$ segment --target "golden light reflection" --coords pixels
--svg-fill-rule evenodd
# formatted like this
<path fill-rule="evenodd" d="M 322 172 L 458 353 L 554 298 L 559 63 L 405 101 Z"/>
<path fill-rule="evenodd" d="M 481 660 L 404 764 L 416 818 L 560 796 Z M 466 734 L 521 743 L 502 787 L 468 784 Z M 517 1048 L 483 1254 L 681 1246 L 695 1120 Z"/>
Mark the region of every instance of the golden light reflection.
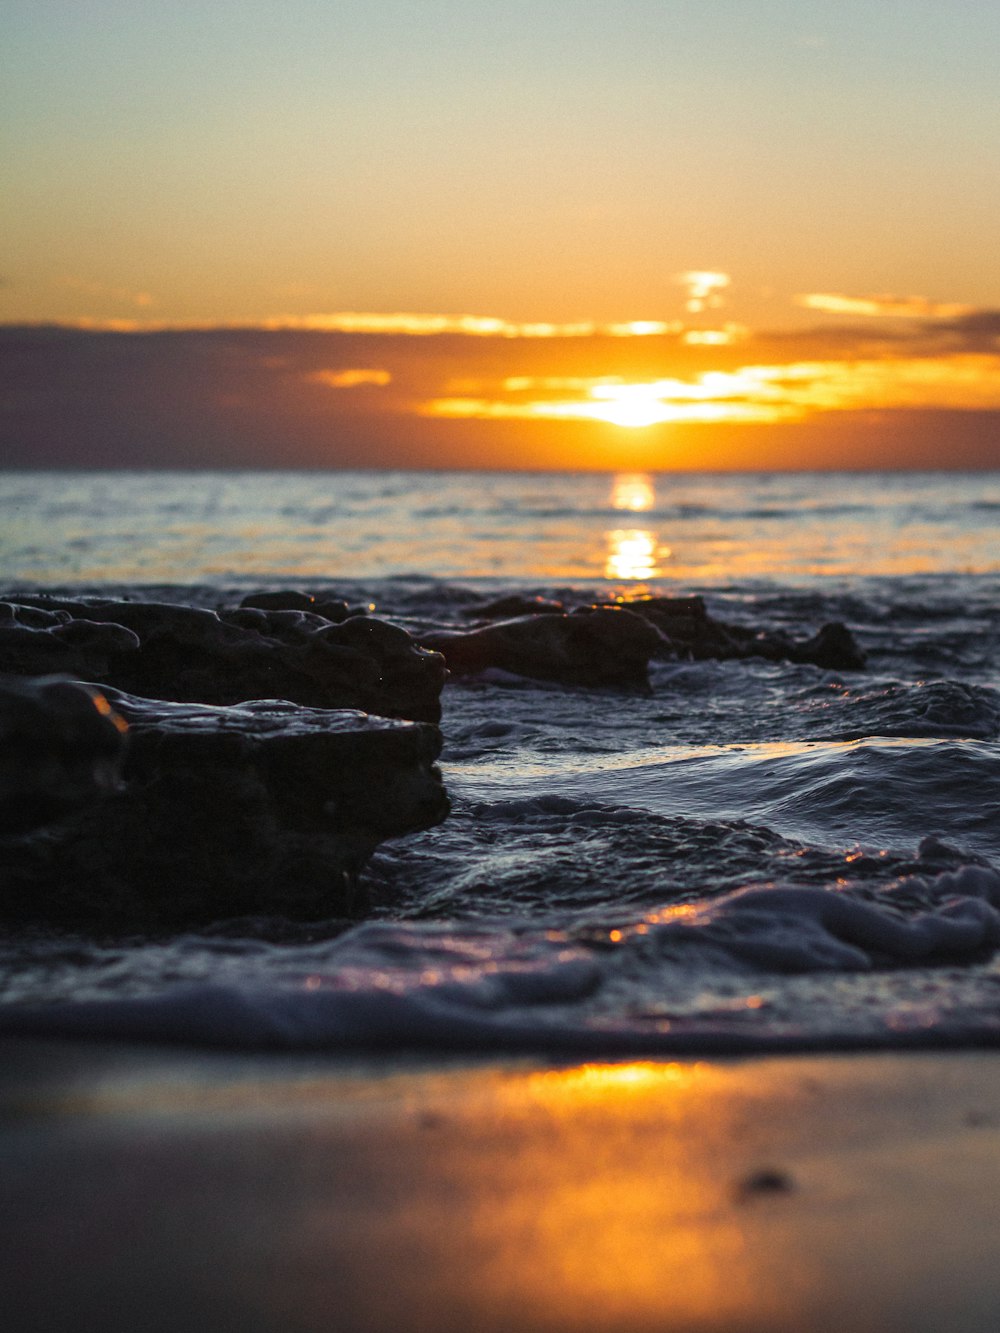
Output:
<path fill-rule="evenodd" d="M 787 1310 L 792 1293 L 804 1285 L 799 1273 L 776 1281 L 758 1269 L 747 1245 L 747 1210 L 734 1205 L 730 1180 L 737 1170 L 728 1159 L 734 1126 L 746 1112 L 745 1089 L 730 1086 L 733 1076 L 715 1064 L 637 1062 L 529 1072 L 498 1087 L 492 1121 L 478 1113 L 503 1136 L 504 1152 L 488 1159 L 478 1137 L 476 1153 L 435 1163 L 451 1190 L 449 1209 L 457 1189 L 476 1199 L 466 1234 L 479 1301 L 490 1306 L 514 1290 L 528 1323 L 554 1328 L 734 1328 L 751 1310 L 762 1328 Z M 427 1226 L 427 1202 L 421 1201 L 421 1225 Z M 453 1211 L 441 1223 L 453 1229 Z"/>
<path fill-rule="evenodd" d="M 656 577 L 660 572 L 659 558 L 670 554 L 669 548 L 659 549 L 655 534 L 651 531 L 640 529 L 615 529 L 607 533 L 608 550 L 605 565 L 605 577 L 610 579 L 627 580 L 648 580 Z"/>
<path fill-rule="evenodd" d="M 650 510 L 655 502 L 655 493 L 652 476 L 644 473 L 619 473 L 614 477 L 612 489 L 611 506 L 616 509 L 636 512 Z"/>
<path fill-rule="evenodd" d="M 661 561 L 671 555 L 670 547 L 659 546 L 657 534 L 649 529 L 620 527 L 605 532 L 607 547 L 604 572 L 606 578 L 614 580 L 643 581 L 657 577 L 661 570 Z M 652 476 L 642 473 L 623 473 L 615 475 L 612 486 L 611 504 L 614 509 L 639 513 L 652 509 L 655 503 L 655 493 Z"/>

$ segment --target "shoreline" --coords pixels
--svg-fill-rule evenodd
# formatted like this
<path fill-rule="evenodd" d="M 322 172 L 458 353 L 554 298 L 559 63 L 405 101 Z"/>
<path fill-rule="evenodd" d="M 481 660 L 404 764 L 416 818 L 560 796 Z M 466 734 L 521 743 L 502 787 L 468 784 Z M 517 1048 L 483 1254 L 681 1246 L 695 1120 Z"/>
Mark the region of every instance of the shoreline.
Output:
<path fill-rule="evenodd" d="M 75 1326 L 92 1330 L 438 1330 L 769 1330 L 883 1329 L 983 1331 L 994 1328 L 1000 1300 L 994 1201 L 1000 1179 L 1000 1056 L 984 1051 L 859 1054 L 574 1064 L 528 1059 L 370 1059 L 218 1052 L 6 1037 L 0 1040 L 1 1214 L 9 1238 L 0 1266 L 11 1333 Z"/>

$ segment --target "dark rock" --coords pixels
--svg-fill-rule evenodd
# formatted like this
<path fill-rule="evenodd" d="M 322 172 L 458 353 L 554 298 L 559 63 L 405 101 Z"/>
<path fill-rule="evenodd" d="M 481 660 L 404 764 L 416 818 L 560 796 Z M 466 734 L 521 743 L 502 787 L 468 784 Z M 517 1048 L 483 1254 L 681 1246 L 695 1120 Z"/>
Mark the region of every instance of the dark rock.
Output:
<path fill-rule="evenodd" d="M 386 716 L 435 721 L 440 717 L 440 693 L 446 674 L 443 658 L 418 646 L 403 629 L 367 616 L 350 617 L 339 624 L 306 610 L 244 607 L 220 612 L 168 603 L 113 601 L 60 601 L 32 598 L 9 608 L 6 622 L 0 622 L 0 669 L 23 675 L 59 670 L 148 698 L 225 705 L 261 698 L 284 698 L 313 708 L 356 708 Z"/>
<path fill-rule="evenodd" d="M 31 680 L 9 677 L 0 678 L 0 833 L 19 833 L 50 823 L 91 804 L 117 788 L 127 726 L 97 690 L 54 677 Z"/>
<path fill-rule="evenodd" d="M 140 641 L 137 635 L 120 624 L 97 623 L 82 612 L 76 617 L 66 610 L 0 602 L 0 671 L 20 675 L 36 676 L 61 673 L 86 679 L 99 679 L 107 673 L 111 662 L 138 650 Z"/>
<path fill-rule="evenodd" d="M 371 717 L 359 712 L 306 709 L 283 701 L 259 701 L 226 708 L 145 700 L 108 690 L 107 699 L 129 725 L 122 786 L 99 803 L 42 835 L 4 839 L 0 861 L 0 916 L 10 920 L 43 919 L 65 925 L 146 929 L 257 914 L 316 919 L 357 914 L 356 876 L 375 847 L 385 839 L 432 826 L 445 818 L 449 805 L 435 763 L 442 741 L 436 726 Z"/>
<path fill-rule="evenodd" d="M 333 623 L 340 623 L 353 616 L 368 614 L 373 607 L 362 605 L 351 606 L 345 601 L 337 599 L 319 599 L 309 594 L 294 590 L 259 592 L 247 595 L 240 602 L 240 608 L 275 610 L 307 611 Z"/>
<path fill-rule="evenodd" d="M 823 626 L 811 639 L 791 645 L 792 653 L 790 661 L 812 663 L 831 670 L 854 670 L 863 668 L 866 662 L 866 656 L 847 627 L 839 622 L 832 622 Z"/>
<path fill-rule="evenodd" d="M 700 596 L 642 598 L 626 603 L 627 608 L 656 626 L 664 637 L 666 650 L 663 655 L 696 660 L 714 659 L 725 660 L 755 657 L 777 662 L 811 663 L 830 670 L 855 670 L 865 666 L 866 656 L 847 627 L 838 622 L 825 625 L 809 639 L 793 639 L 781 631 L 753 628 L 719 621 L 709 615 Z"/>
<path fill-rule="evenodd" d="M 289 590 L 280 591 L 264 591 L 246 595 L 240 602 L 240 607 L 269 610 L 315 611 L 316 598 L 301 591 Z"/>
<path fill-rule="evenodd" d="M 649 658 L 663 645 L 661 634 L 648 621 L 622 608 L 583 608 L 571 614 L 537 614 L 466 631 L 443 631 L 422 635 L 423 644 L 443 654 L 449 669 L 458 674 L 478 673 L 490 667 L 537 679 L 586 686 L 646 686 Z"/>
<path fill-rule="evenodd" d="M 479 605 L 464 607 L 460 613 L 467 618 L 487 621 L 545 614 L 563 614 L 566 608 L 563 603 L 538 596 L 526 596 L 510 594 Z"/>

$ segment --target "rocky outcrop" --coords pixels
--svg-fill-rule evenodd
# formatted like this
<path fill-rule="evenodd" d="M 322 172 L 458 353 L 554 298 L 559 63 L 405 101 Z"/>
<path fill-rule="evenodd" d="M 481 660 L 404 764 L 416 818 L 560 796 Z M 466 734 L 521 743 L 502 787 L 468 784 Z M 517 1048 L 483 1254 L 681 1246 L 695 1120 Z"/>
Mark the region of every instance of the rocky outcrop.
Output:
<path fill-rule="evenodd" d="M 467 631 L 441 631 L 422 634 L 421 643 L 443 654 L 449 670 L 459 675 L 481 672 L 491 667 L 535 679 L 585 686 L 646 686 L 649 659 L 664 645 L 660 632 L 647 620 L 621 608 L 583 608 L 570 614 L 541 613 L 503 621 Z"/>
<path fill-rule="evenodd" d="M 136 652 L 140 645 L 139 637 L 119 623 L 100 623 L 89 617 L 81 603 L 78 616 L 63 610 L 51 610 L 38 605 L 0 602 L 0 672 L 31 676 L 60 673 L 88 680 L 102 680 L 123 658 Z"/>
<path fill-rule="evenodd" d="M 719 621 L 709 615 L 700 596 L 650 597 L 627 602 L 628 609 L 648 621 L 660 631 L 665 642 L 661 655 L 698 660 L 711 658 L 723 660 L 755 657 L 773 661 L 811 663 L 830 670 L 855 670 L 865 666 L 865 655 L 847 627 L 838 622 L 826 624 L 810 638 L 794 639 L 780 631 L 752 628 Z"/>
<path fill-rule="evenodd" d="M 340 623 L 353 616 L 366 615 L 374 608 L 369 605 L 350 605 L 344 600 L 327 598 L 319 599 L 312 595 L 298 590 L 258 591 L 243 597 L 239 605 L 243 608 L 270 610 L 285 610 L 310 612 L 333 623 Z"/>
<path fill-rule="evenodd" d="M 443 658 L 418 646 L 402 628 L 365 615 L 346 614 L 337 624 L 316 611 L 269 605 L 249 605 L 218 611 L 159 602 L 76 600 L 25 597 L 0 605 L 0 671 L 29 675 L 59 671 L 148 698 L 225 705 L 263 698 L 280 698 L 315 708 L 355 708 L 385 716 L 434 721 L 440 717 L 440 693 L 446 674 Z M 351 610 L 343 603 L 323 604 L 335 614 Z M 276 594 L 286 604 L 290 594 Z M 266 593 L 250 601 L 268 600 Z"/>
<path fill-rule="evenodd" d="M 651 655 L 655 657 L 686 660 L 760 658 L 777 662 L 811 663 L 830 670 L 856 670 L 865 666 L 866 656 L 847 627 L 838 622 L 826 624 L 812 635 L 799 637 L 772 628 L 743 626 L 720 620 L 709 614 L 700 595 L 678 596 L 651 596 L 618 603 L 576 608 L 578 613 L 584 610 L 624 610 L 654 626 L 662 635 Z M 463 618 L 485 622 L 532 616 L 551 619 L 567 610 L 562 603 L 539 596 L 514 594 L 462 608 Z M 439 647 L 439 640 L 430 635 L 421 637 L 423 643 Z M 452 670 L 465 669 L 457 662 L 448 661 Z M 563 675 L 543 678 L 568 679 Z M 529 676 L 538 672 L 521 671 Z"/>
<path fill-rule="evenodd" d="M 17 834 L 41 827 L 94 804 L 117 789 L 124 750 L 126 724 L 97 690 L 58 678 L 24 679 L 3 676 L 0 680 L 0 834 Z"/>
<path fill-rule="evenodd" d="M 0 916 L 7 920 L 45 920 L 65 925 L 148 930 L 245 915 L 268 914 L 308 920 L 358 914 L 357 875 L 370 853 L 384 839 L 433 826 L 445 817 L 449 805 L 435 763 L 442 741 L 435 725 L 375 718 L 359 712 L 311 709 L 275 700 L 220 707 L 146 700 L 111 690 L 97 707 L 104 718 L 124 718 L 128 728 L 121 784 L 81 810 L 70 800 L 50 803 L 65 818 L 42 833 L 5 837 L 0 848 Z M 79 687 L 39 684 L 22 687 L 21 747 L 31 747 L 33 699 L 44 701 L 40 733 L 49 735 L 53 710 L 69 719 L 70 749 L 85 767 L 86 756 L 111 754 L 110 734 L 80 722 L 83 692 Z M 7 805 L 18 806 L 16 774 L 5 769 Z M 20 803 L 32 801 L 41 784 L 28 773 Z M 74 704 L 60 694 L 74 689 Z"/>

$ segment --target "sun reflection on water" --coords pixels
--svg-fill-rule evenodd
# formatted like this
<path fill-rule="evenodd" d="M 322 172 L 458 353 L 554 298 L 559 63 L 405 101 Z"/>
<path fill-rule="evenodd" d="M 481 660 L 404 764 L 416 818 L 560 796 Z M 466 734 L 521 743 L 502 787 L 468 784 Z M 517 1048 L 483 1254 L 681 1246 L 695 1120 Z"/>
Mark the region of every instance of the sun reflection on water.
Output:
<path fill-rule="evenodd" d="M 634 527 L 620 527 L 609 530 L 604 534 L 606 543 L 605 578 L 632 581 L 653 579 L 661 573 L 661 561 L 671 556 L 670 548 L 659 544 L 657 533 L 650 529 Z M 637 513 L 653 509 L 656 501 L 653 479 L 648 473 L 621 473 L 614 476 L 610 503 L 614 509 Z"/>
<path fill-rule="evenodd" d="M 613 477 L 611 504 L 613 508 L 638 512 L 652 509 L 655 503 L 655 492 L 653 478 L 647 473 L 619 473 Z"/>

